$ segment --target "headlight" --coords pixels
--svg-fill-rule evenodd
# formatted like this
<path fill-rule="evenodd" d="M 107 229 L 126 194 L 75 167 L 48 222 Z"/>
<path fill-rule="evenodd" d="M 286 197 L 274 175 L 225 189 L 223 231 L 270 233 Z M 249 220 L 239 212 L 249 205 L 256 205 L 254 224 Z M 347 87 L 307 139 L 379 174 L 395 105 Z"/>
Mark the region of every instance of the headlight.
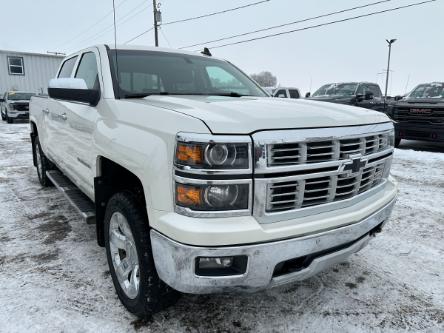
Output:
<path fill-rule="evenodd" d="M 394 147 L 395 143 L 395 132 L 393 128 L 388 134 L 388 144 L 390 147 Z"/>
<path fill-rule="evenodd" d="M 251 138 L 247 136 L 236 136 L 203 134 L 179 133 L 176 138 L 176 146 L 174 160 L 174 175 L 175 179 L 174 188 L 175 211 L 181 214 L 194 217 L 221 217 L 250 215 L 252 202 L 252 177 Z"/>
<path fill-rule="evenodd" d="M 249 170 L 251 167 L 250 155 L 251 145 L 251 141 L 249 137 L 213 136 L 195 134 L 193 135 L 179 134 L 177 140 L 175 159 L 175 165 L 180 168 L 187 168 L 207 170 Z"/>
<path fill-rule="evenodd" d="M 226 211 L 247 210 L 249 207 L 249 184 L 222 184 L 218 185 L 212 184 L 186 184 L 176 183 L 176 205 L 196 211 Z"/>

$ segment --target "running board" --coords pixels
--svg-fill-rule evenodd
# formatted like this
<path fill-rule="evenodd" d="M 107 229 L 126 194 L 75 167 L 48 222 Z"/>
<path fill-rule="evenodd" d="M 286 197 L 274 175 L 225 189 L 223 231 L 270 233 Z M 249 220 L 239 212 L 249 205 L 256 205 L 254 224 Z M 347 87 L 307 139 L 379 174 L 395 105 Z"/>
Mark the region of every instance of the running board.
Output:
<path fill-rule="evenodd" d="M 96 224 L 95 211 L 95 206 L 93 202 L 84 194 L 65 176 L 61 172 L 57 170 L 46 171 L 47 178 L 48 177 L 58 190 L 62 192 L 70 203 L 80 214 L 87 224 Z"/>

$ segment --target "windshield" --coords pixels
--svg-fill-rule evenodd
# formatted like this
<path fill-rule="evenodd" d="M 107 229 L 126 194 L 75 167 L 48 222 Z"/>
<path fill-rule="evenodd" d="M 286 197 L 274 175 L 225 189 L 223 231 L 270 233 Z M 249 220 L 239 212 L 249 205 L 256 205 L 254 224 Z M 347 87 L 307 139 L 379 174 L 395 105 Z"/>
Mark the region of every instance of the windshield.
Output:
<path fill-rule="evenodd" d="M 409 94 L 408 98 L 417 99 L 426 98 L 430 98 L 443 99 L 444 97 L 444 83 L 431 83 L 429 84 L 422 84 L 418 86 Z"/>
<path fill-rule="evenodd" d="M 256 96 L 267 97 L 266 93 L 260 88 L 246 75 L 234 66 L 227 62 L 205 57 L 172 53 L 134 50 L 117 50 L 117 60 L 118 76 L 115 75 L 116 69 L 115 62 L 116 58 L 115 51 L 111 50 L 109 56 L 115 76 L 117 77 L 121 98 L 143 97 L 154 94 L 165 95 L 217 95 L 238 97 L 243 96 Z"/>
<path fill-rule="evenodd" d="M 32 96 L 36 96 L 35 95 L 34 93 L 29 93 L 13 92 L 9 92 L 8 95 L 8 100 L 30 100 Z"/>
<path fill-rule="evenodd" d="M 313 95 L 313 97 L 328 96 L 352 96 L 355 94 L 358 84 L 356 83 L 342 83 L 340 84 L 328 84 L 323 86 L 316 91 Z"/>

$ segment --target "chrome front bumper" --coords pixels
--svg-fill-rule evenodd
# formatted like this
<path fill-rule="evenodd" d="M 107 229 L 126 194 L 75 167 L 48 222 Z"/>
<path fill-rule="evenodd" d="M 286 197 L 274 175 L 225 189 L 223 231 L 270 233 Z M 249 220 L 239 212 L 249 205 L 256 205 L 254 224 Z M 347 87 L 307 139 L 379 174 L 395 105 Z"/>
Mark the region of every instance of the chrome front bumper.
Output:
<path fill-rule="evenodd" d="M 367 245 L 370 238 L 370 232 L 388 220 L 394 205 L 395 199 L 367 218 L 353 224 L 311 235 L 268 243 L 221 247 L 201 247 L 185 245 L 172 240 L 152 229 L 151 234 L 152 247 L 156 269 L 159 276 L 163 281 L 173 288 L 184 293 L 203 294 L 236 291 L 254 291 L 302 280 L 312 276 L 334 264 L 341 262 L 353 253 L 357 252 Z M 247 271 L 242 275 L 220 276 L 196 276 L 196 257 L 217 257 L 238 256 L 243 255 L 248 257 Z M 305 268 L 281 276 L 273 276 L 276 265 L 282 262 L 320 252 L 325 251 L 325 255 L 318 256 Z M 345 244 L 349 244 L 335 251 L 328 250 Z"/>

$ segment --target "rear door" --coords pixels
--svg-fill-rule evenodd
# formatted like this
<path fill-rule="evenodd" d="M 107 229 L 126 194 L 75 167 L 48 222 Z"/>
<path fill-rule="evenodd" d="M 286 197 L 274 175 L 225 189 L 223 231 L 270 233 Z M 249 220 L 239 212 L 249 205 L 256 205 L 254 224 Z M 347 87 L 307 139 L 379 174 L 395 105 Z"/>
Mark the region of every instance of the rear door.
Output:
<path fill-rule="evenodd" d="M 66 158 L 69 162 L 68 169 L 73 181 L 92 198 L 94 192 L 93 187 L 93 180 L 95 176 L 96 159 L 96 155 L 93 143 L 94 130 L 99 116 L 98 110 L 101 102 L 95 108 L 86 103 L 72 102 L 65 102 L 70 105 L 66 110 Z M 80 78 L 84 80 L 88 89 L 97 89 L 101 90 L 102 85 L 99 61 L 100 59 L 97 48 L 92 48 L 79 55 L 79 60 L 73 73 L 73 78 Z"/>

